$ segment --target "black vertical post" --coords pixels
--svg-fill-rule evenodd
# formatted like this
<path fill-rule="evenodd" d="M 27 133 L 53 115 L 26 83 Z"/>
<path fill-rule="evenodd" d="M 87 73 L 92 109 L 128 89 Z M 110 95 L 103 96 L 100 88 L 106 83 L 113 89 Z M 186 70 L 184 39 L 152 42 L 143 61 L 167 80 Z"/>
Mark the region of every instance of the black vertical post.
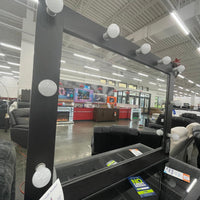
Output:
<path fill-rule="evenodd" d="M 40 189 L 34 187 L 32 183 L 32 178 L 35 171 L 35 167 L 40 163 L 46 164 L 46 167 L 50 169 L 53 176 L 54 153 L 55 143 L 56 124 L 57 112 L 57 106 L 58 92 L 54 95 L 50 97 L 46 97 L 41 95 L 38 90 L 38 85 L 41 81 L 45 79 L 49 79 L 53 81 L 59 86 L 60 64 L 62 44 L 63 24 L 63 18 L 62 14 L 58 14 L 57 16 L 53 17 L 49 16 L 46 11 L 46 6 L 44 0 L 40 0 L 38 5 L 37 16 L 36 30 L 35 41 L 34 62 L 33 75 L 32 87 L 31 102 L 30 114 L 29 131 L 28 143 L 27 162 L 26 170 L 25 191 L 25 200 L 38 200 L 46 191 L 50 187 L 52 183 L 52 177 L 47 186 Z"/>
<path fill-rule="evenodd" d="M 170 144 L 170 140 L 167 134 L 171 132 L 171 128 L 172 114 L 173 104 L 172 106 L 173 97 L 173 93 L 174 87 L 175 77 L 173 72 L 172 72 L 168 75 L 167 80 L 167 87 L 166 100 L 165 109 L 164 126 L 164 133 L 163 140 L 164 138 L 163 146 L 165 153 L 169 153 Z"/>

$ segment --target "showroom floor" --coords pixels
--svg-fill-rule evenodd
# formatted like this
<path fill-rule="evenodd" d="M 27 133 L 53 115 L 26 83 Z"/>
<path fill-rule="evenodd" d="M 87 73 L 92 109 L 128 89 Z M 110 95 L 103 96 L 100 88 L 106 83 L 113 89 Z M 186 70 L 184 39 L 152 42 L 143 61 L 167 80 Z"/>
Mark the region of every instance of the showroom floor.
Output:
<path fill-rule="evenodd" d="M 55 159 L 55 164 L 67 162 L 81 158 L 86 157 L 91 155 L 91 140 L 93 133 L 93 126 L 110 126 L 114 124 L 121 125 L 126 125 L 130 127 L 136 128 L 139 122 L 135 120 L 131 121 L 127 120 L 120 120 L 116 122 L 104 122 L 82 121 L 76 122 L 72 124 L 57 126 L 56 138 Z M 26 161 L 26 150 L 22 148 L 18 145 L 16 145 L 16 154 L 17 158 L 16 169 L 16 200 L 23 200 L 23 195 L 20 191 L 19 186 L 23 183 L 25 179 Z M 5 133 L 4 130 L 0 130 L 0 140 L 4 139 L 6 140 L 10 140 L 9 132 Z M 194 156 L 194 164 L 196 160 Z M 23 184 L 21 189 L 24 189 Z"/>
<path fill-rule="evenodd" d="M 124 120 L 120 120 L 116 122 L 104 122 L 82 121 L 78 121 L 73 124 L 63 125 L 57 125 L 56 137 L 55 158 L 55 164 L 67 162 L 81 158 L 86 157 L 91 155 L 91 140 L 93 133 L 93 126 L 110 126 L 114 124 L 122 125 L 126 125 L 130 127 L 137 127 L 138 121 L 134 120 L 135 121 Z M 16 144 L 16 156 L 17 160 L 16 165 L 16 200 L 23 200 L 23 195 L 20 191 L 19 186 L 23 183 L 25 179 L 26 163 L 26 155 L 27 151 L 23 148 Z M 0 140 L 4 139 L 5 140 L 10 140 L 10 136 L 9 132 L 5 133 L 3 129 L 0 129 Z M 23 184 L 21 189 L 24 189 Z"/>

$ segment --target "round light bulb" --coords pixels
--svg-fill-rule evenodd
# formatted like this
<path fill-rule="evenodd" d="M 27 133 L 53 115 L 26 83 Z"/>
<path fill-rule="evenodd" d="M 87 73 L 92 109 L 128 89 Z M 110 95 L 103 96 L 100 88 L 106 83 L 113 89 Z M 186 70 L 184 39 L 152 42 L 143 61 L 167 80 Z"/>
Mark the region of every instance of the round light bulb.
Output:
<path fill-rule="evenodd" d="M 141 53 L 145 55 L 148 54 L 151 50 L 151 45 L 147 43 L 145 43 L 141 46 L 140 51 Z"/>
<path fill-rule="evenodd" d="M 178 72 L 181 73 L 185 70 L 185 66 L 183 65 L 179 65 L 177 68 Z"/>
<path fill-rule="evenodd" d="M 38 86 L 38 89 L 40 93 L 41 94 L 46 97 L 50 97 L 56 94 L 57 90 L 57 86 L 55 82 L 51 80 L 47 79 L 46 79 L 42 81 L 41 81 Z"/>
<path fill-rule="evenodd" d="M 114 38 L 118 37 L 120 33 L 120 29 L 118 25 L 116 24 L 112 24 L 108 26 L 110 27 L 107 28 L 107 32 L 110 38 Z"/>
<path fill-rule="evenodd" d="M 49 15 L 54 16 L 59 13 L 63 10 L 63 6 L 64 6 L 63 0 L 45 0 L 47 7 L 47 11 Z"/>
<path fill-rule="evenodd" d="M 32 182 L 35 187 L 38 188 L 42 188 L 46 186 L 49 182 L 51 178 L 51 172 L 46 166 L 44 163 L 39 164 L 36 168 L 36 170 L 32 178 Z"/>
<path fill-rule="evenodd" d="M 162 61 L 164 65 L 168 65 L 171 61 L 171 58 L 168 56 L 166 56 L 162 58 Z"/>

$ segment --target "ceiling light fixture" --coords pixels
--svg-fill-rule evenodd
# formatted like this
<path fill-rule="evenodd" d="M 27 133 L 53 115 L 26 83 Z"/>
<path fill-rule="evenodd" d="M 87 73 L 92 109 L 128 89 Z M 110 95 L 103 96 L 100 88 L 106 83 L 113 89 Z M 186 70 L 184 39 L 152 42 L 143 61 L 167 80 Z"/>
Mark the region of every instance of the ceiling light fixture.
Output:
<path fill-rule="evenodd" d="M 200 53 L 200 47 L 199 47 L 197 49 Z"/>
<path fill-rule="evenodd" d="M 157 90 L 166 92 L 166 90 L 164 89 L 159 88 L 159 89 Z"/>
<path fill-rule="evenodd" d="M 188 82 L 193 84 L 194 82 L 192 80 L 188 80 Z"/>
<path fill-rule="evenodd" d="M 136 54 L 140 54 L 140 53 L 145 55 L 149 53 L 151 50 L 151 45 L 147 43 L 144 43 L 140 48 L 136 50 Z"/>
<path fill-rule="evenodd" d="M 90 69 L 96 71 L 101 71 L 99 69 L 90 67 L 88 66 L 84 66 L 84 68 Z"/>
<path fill-rule="evenodd" d="M 110 24 L 107 29 L 107 30 L 103 35 L 104 40 L 109 40 L 110 38 L 113 39 L 119 36 L 120 32 L 120 29 L 118 25 L 116 24 Z"/>
<path fill-rule="evenodd" d="M 179 86 L 180 89 L 183 89 L 183 87 Z"/>
<path fill-rule="evenodd" d="M 189 89 L 186 89 L 186 91 L 189 91 Z"/>
<path fill-rule="evenodd" d="M 3 56 L 4 58 L 5 54 L 1 53 L 0 53 L 0 56 Z"/>
<path fill-rule="evenodd" d="M 16 46 L 5 43 L 0 42 L 2 43 L 0 43 L 1 46 L 13 49 L 21 51 L 21 48 Z"/>
<path fill-rule="evenodd" d="M 11 67 L 7 66 L 0 65 L 0 68 L 11 69 L 9 68 Z"/>
<path fill-rule="evenodd" d="M 0 73 L 8 75 L 13 75 L 13 73 L 5 72 L 0 72 Z"/>
<path fill-rule="evenodd" d="M 198 84 L 195 85 L 198 87 L 200 87 L 200 85 Z"/>
<path fill-rule="evenodd" d="M 161 82 L 165 82 L 165 80 L 158 78 L 156 79 Z"/>
<path fill-rule="evenodd" d="M 62 63 L 66 63 L 66 61 L 64 60 L 59 61 Z"/>
<path fill-rule="evenodd" d="M 19 76 L 14 76 L 14 78 L 19 78 Z"/>
<path fill-rule="evenodd" d="M 77 57 L 83 58 L 84 59 L 89 60 L 94 62 L 96 60 L 93 58 L 89 57 L 78 54 L 74 53 L 73 55 Z"/>
<path fill-rule="evenodd" d="M 155 85 L 157 84 L 153 82 L 149 82 L 149 84 L 154 85 Z"/>
<path fill-rule="evenodd" d="M 124 77 L 124 75 L 115 73 L 112 73 L 113 75 L 121 77 Z"/>
<path fill-rule="evenodd" d="M 73 73 L 80 74 L 93 77 L 105 79 L 112 80 L 117 82 L 121 82 L 121 80 L 111 78 L 98 75 L 87 73 L 73 70 L 62 68 L 60 68 L 61 70 Z"/>
<path fill-rule="evenodd" d="M 171 58 L 168 56 L 166 56 L 156 62 L 160 63 L 159 64 L 161 63 L 165 65 L 167 65 L 171 62 Z"/>
<path fill-rule="evenodd" d="M 20 66 L 20 64 L 19 63 L 7 62 L 8 64 L 16 66 Z"/>
<path fill-rule="evenodd" d="M 126 68 L 115 65 L 112 65 L 112 67 L 123 70 L 128 70 Z"/>
<path fill-rule="evenodd" d="M 191 91 L 191 93 L 196 93 L 193 91 Z"/>
<path fill-rule="evenodd" d="M 145 77 L 148 77 L 149 75 L 141 73 L 139 73 L 137 74 Z"/>
<path fill-rule="evenodd" d="M 185 77 L 179 74 L 178 77 L 184 79 Z"/>
<path fill-rule="evenodd" d="M 19 71 L 13 71 L 11 72 L 19 74 Z"/>
<path fill-rule="evenodd" d="M 174 90 L 174 93 L 177 93 L 177 90 Z"/>
<path fill-rule="evenodd" d="M 185 34 L 185 35 L 189 35 L 190 32 L 188 28 L 187 28 L 182 20 L 175 11 L 171 12 L 170 14 L 176 22 L 180 27 Z"/>
<path fill-rule="evenodd" d="M 133 78 L 135 81 L 143 82 L 142 81 L 141 79 Z"/>

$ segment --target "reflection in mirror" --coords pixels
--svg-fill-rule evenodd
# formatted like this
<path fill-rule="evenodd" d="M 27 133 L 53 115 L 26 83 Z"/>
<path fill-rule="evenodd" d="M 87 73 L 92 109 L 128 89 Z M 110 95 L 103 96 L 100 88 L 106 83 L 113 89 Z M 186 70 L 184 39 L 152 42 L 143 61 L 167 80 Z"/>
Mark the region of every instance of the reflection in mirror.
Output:
<path fill-rule="evenodd" d="M 55 165 L 65 166 L 66 180 L 88 173 L 95 170 L 99 169 L 97 163 L 102 162 L 101 167 L 106 167 L 109 161 L 115 160 L 111 155 L 100 159 L 96 157 L 90 161 L 91 166 L 85 171 L 75 173 L 78 169 L 83 169 L 84 161 L 76 161 L 79 159 L 83 159 L 93 155 L 105 152 L 137 143 L 139 140 L 126 141 L 126 139 L 121 139 L 117 138 L 117 133 L 123 132 L 124 136 L 131 131 L 136 132 L 139 130 L 148 130 L 147 123 L 150 118 L 152 121 L 152 116 L 158 116 L 154 113 L 160 113 L 164 112 L 166 85 L 166 75 L 134 61 L 109 51 L 67 34 L 63 34 L 62 58 L 61 59 L 58 105 L 56 138 L 55 157 Z M 73 160 L 73 166 L 78 166 L 77 170 L 70 172 L 70 164 Z M 148 144 L 155 149 L 160 146 L 157 144 Z M 121 154 L 121 160 L 117 158 L 116 163 L 124 159 Z M 106 134 L 110 134 L 110 139 L 106 138 Z M 156 117 L 153 117 L 154 122 Z"/>

